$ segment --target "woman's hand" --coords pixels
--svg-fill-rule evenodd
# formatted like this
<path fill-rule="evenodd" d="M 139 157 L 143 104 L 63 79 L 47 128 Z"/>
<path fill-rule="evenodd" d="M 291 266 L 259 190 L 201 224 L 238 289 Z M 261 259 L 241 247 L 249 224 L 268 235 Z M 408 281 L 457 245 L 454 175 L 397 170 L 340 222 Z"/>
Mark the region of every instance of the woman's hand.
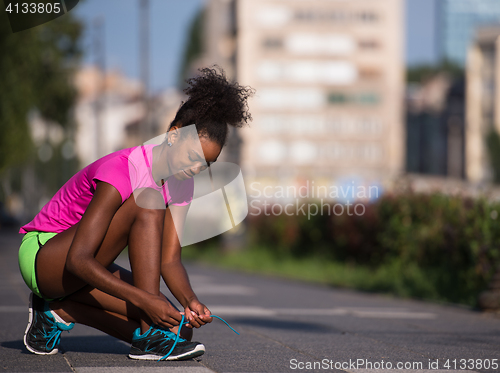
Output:
<path fill-rule="evenodd" d="M 147 301 L 143 305 L 142 309 L 147 315 L 153 323 L 165 328 L 171 328 L 180 324 L 180 322 L 182 319 L 182 314 L 166 300 L 162 297 L 149 294 Z"/>
<path fill-rule="evenodd" d="M 189 320 L 190 324 L 195 327 L 198 328 L 207 323 L 212 322 L 212 317 L 210 317 L 211 313 L 209 309 L 203 304 L 197 300 L 192 300 L 189 304 L 185 309 L 185 316 L 187 320 Z"/>

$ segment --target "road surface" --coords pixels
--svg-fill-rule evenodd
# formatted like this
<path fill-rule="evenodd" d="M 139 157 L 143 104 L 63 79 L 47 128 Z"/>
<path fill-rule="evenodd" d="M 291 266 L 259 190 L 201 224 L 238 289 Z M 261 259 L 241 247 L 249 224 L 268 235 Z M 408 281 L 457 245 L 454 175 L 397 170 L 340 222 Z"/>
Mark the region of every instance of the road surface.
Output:
<path fill-rule="evenodd" d="M 236 335 L 218 320 L 196 331 L 194 339 L 206 345 L 206 354 L 193 360 L 178 362 L 159 362 L 130 360 L 127 356 L 130 346 L 100 332 L 78 324 L 69 334 L 63 332 L 60 353 L 54 356 L 37 356 L 26 351 L 22 339 L 27 324 L 29 291 L 18 272 L 17 250 L 22 236 L 12 231 L 0 230 L 0 372 L 8 372 L 157 373 L 264 372 L 414 372 L 500 372 L 500 317 L 476 312 L 467 309 L 342 290 L 326 287 L 219 270 L 197 265 L 187 265 L 192 284 L 201 301 L 208 305 L 213 313 L 226 319 L 241 335 Z M 127 266 L 127 258 L 119 258 L 119 264 Z"/>

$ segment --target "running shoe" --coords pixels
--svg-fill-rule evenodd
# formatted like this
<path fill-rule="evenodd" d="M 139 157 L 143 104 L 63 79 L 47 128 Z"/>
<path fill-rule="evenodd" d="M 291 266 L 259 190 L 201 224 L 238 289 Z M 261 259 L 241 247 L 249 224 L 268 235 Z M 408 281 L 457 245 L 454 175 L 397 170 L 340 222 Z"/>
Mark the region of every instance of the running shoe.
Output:
<path fill-rule="evenodd" d="M 133 359 L 146 360 L 183 360 L 193 358 L 204 354 L 205 350 L 204 345 L 198 342 L 190 342 L 184 339 L 168 330 L 162 328 L 157 325 L 152 325 L 148 331 L 141 335 L 140 328 L 136 329 L 133 335 L 132 344 L 129 357 Z"/>
<path fill-rule="evenodd" d="M 62 332 L 71 330 L 75 323 L 66 324 L 57 322 L 50 311 L 48 303 L 31 292 L 30 298 L 29 311 L 29 320 L 24 337 L 24 343 L 27 349 L 31 352 L 40 355 L 52 355 L 58 353 L 58 346 L 60 342 L 60 337 Z"/>

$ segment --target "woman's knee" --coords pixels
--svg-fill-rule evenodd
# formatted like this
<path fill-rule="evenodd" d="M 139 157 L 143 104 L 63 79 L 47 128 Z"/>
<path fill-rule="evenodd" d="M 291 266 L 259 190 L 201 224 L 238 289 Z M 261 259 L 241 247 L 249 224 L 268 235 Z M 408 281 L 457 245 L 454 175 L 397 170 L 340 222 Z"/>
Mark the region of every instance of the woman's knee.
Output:
<path fill-rule="evenodd" d="M 137 214 L 135 219 L 135 223 L 144 226 L 151 227 L 156 226 L 160 227 L 163 226 L 165 210 L 147 209 L 141 209 Z"/>

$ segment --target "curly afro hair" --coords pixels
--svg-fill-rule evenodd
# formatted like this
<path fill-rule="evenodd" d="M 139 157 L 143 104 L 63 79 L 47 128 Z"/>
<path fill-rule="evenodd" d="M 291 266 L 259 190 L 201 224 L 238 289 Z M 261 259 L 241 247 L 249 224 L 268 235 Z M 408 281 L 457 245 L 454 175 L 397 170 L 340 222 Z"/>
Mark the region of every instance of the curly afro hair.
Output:
<path fill-rule="evenodd" d="M 210 68 L 204 68 L 199 70 L 201 74 L 186 81 L 189 86 L 183 91 L 188 95 L 188 100 L 182 103 L 175 117 L 170 126 L 184 126 L 195 124 L 199 135 L 206 136 L 223 147 L 226 142 L 229 126 L 240 128 L 252 120 L 248 107 L 247 99 L 255 93 L 253 88 L 240 85 L 236 82 L 228 81 L 223 70 L 217 66 Z"/>

